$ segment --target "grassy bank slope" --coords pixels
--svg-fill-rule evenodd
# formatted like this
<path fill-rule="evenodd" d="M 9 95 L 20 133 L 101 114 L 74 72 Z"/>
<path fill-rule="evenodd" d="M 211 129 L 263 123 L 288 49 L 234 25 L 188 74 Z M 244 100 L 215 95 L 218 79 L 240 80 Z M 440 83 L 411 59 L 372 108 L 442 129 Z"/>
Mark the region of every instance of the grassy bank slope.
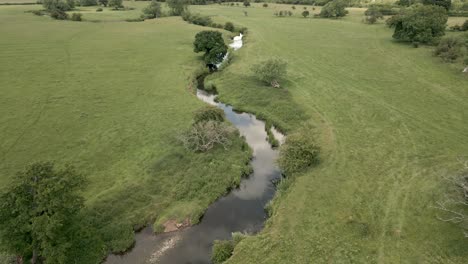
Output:
<path fill-rule="evenodd" d="M 1 6 L 0 11 L 0 173 L 0 189 L 8 184 L 16 171 L 35 160 L 55 160 L 58 164 L 71 163 L 77 166 L 78 170 L 89 178 L 90 183 L 85 193 L 88 215 L 101 234 L 94 234 L 102 239 L 105 245 L 92 246 L 83 254 L 99 257 L 106 249 L 122 251 L 133 242 L 133 227 L 161 217 L 182 219 L 189 216 L 194 222 L 207 206 L 230 186 L 239 181 L 249 157 L 249 150 L 242 147 L 242 139 L 236 140 L 229 151 L 218 149 L 206 154 L 188 153 L 175 139 L 175 135 L 190 125 L 193 111 L 205 105 L 188 91 L 189 76 L 203 64 L 192 50 L 193 36 L 204 28 L 188 24 L 175 17 L 137 23 L 118 22 L 98 23 L 57 21 L 23 12 L 40 6 Z M 93 263 L 88 259 L 78 263 Z"/>
<path fill-rule="evenodd" d="M 436 221 L 436 212 L 429 207 L 441 196 L 442 175 L 450 173 L 459 168 L 456 157 L 468 154 L 468 81 L 459 71 L 431 56 L 431 48 L 415 48 L 391 41 L 391 31 L 382 24 L 371 26 L 361 23 L 363 10 L 353 9 L 349 17 L 340 20 L 306 19 L 300 17 L 298 10 L 292 18 L 278 18 L 273 16 L 274 10 L 289 9 L 284 6 L 256 7 L 250 8 L 209 6 L 197 8 L 203 13 L 219 15 L 218 20 L 229 20 L 246 26 L 250 29 L 245 48 L 239 51 L 231 66 L 214 80 L 223 100 L 241 108 L 260 113 L 279 124 L 288 131 L 294 131 L 303 122 L 312 124 L 319 128 L 323 149 L 323 163 L 316 169 L 296 178 L 292 186 L 275 203 L 272 217 L 262 233 L 241 242 L 229 263 L 362 263 L 464 263 L 468 257 L 466 241 L 459 229 L 449 224 Z M 248 68 L 259 60 L 276 56 L 289 61 L 290 73 L 288 81 L 283 84 L 286 91 L 265 87 L 254 79 Z M 248 10 L 248 16 L 244 16 L 243 10 Z"/>

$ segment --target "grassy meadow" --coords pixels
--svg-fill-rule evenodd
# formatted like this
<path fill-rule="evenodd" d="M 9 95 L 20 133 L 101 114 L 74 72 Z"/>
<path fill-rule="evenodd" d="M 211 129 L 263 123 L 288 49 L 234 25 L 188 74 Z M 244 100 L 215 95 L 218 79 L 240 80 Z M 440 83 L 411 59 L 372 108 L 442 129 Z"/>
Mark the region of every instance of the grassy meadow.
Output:
<path fill-rule="evenodd" d="M 200 56 L 192 52 L 194 35 L 204 28 L 185 23 L 179 16 L 136 23 L 120 22 L 99 23 L 59 21 L 25 12 L 42 6 L 0 6 L 0 163 L 0 190 L 7 186 L 17 171 L 36 160 L 54 160 L 59 165 L 71 163 L 90 180 L 86 190 L 86 216 L 98 231 L 90 232 L 95 244 L 88 244 L 84 241 L 75 263 L 98 263 L 108 250 L 123 251 L 133 243 L 133 229 L 154 220 L 190 218 L 195 223 L 206 207 L 230 187 L 238 183 L 242 174 L 246 172 L 250 151 L 239 137 L 234 141 L 229 151 L 219 149 L 203 154 L 187 152 L 176 139 L 176 135 L 190 126 L 192 113 L 204 105 L 191 91 L 190 83 L 194 73 L 203 66 Z M 102 11 L 100 19 L 110 21 L 117 17 L 132 17 L 137 11 Z M 135 4 L 125 2 L 126 7 Z"/>
<path fill-rule="evenodd" d="M 414 48 L 391 40 L 392 31 L 381 22 L 375 26 L 362 23 L 364 9 L 350 9 L 350 15 L 341 20 L 301 18 L 302 6 L 297 6 L 292 17 L 274 17 L 274 10 L 291 10 L 290 6 L 272 4 L 266 9 L 257 4 L 249 8 L 212 5 L 192 8 L 203 14 L 213 15 L 215 21 L 230 21 L 250 28 L 244 48 L 236 53 L 232 63 L 226 70 L 211 77 L 220 94 L 220 99 L 242 109 L 254 112 L 276 124 L 285 131 L 291 132 L 305 125 L 311 125 L 323 148 L 321 166 L 294 178 L 288 189 L 280 191 L 272 206 L 273 211 L 265 229 L 259 234 L 244 240 L 237 246 L 229 263 L 307 263 L 466 263 L 468 252 L 466 239 L 458 227 L 436 220 L 437 210 L 430 208 L 443 195 L 445 183 L 441 178 L 462 168 L 456 157 L 468 155 L 468 77 L 461 74 L 461 66 L 442 63 L 440 59 L 433 57 L 431 47 Z M 289 76 L 280 90 L 266 87 L 255 79 L 249 69 L 253 64 L 270 57 L 278 57 L 289 61 Z"/>
<path fill-rule="evenodd" d="M 231 63 L 225 70 L 207 77 L 217 85 L 221 100 L 273 122 L 281 130 L 290 133 L 304 126 L 311 127 L 322 147 L 322 162 L 319 167 L 288 180 L 272 203 L 272 215 L 262 233 L 243 240 L 237 247 L 228 263 L 327 263 L 465 263 L 468 256 L 466 240 L 458 227 L 438 221 L 432 205 L 443 195 L 445 184 L 441 176 L 452 174 L 460 167 L 456 157 L 468 155 L 468 77 L 461 74 L 460 65 L 443 63 L 432 55 L 432 48 L 423 46 L 417 49 L 391 40 L 392 31 L 382 22 L 372 26 L 362 23 L 364 9 L 350 8 L 350 15 L 340 20 L 302 18 L 303 6 L 269 4 L 267 8 L 254 4 L 249 8 L 220 5 L 192 6 L 190 10 L 211 16 L 218 23 L 229 21 L 249 29 L 243 48 L 235 52 Z M 133 23 L 123 21 L 138 17 L 148 2 L 123 2 L 133 10 L 95 12 L 96 7 L 77 7 L 83 15 L 84 22 L 58 21 L 26 12 L 42 6 L 0 6 L 0 189 L 8 185 L 16 172 L 34 160 L 55 160 L 59 165 L 71 163 L 90 180 L 86 190 L 86 216 L 96 229 L 89 232 L 91 244 L 84 240 L 81 249 L 76 249 L 77 263 L 97 263 L 109 251 L 123 251 L 133 243 L 133 230 L 153 221 L 190 218 L 194 223 L 207 206 L 239 181 L 251 154 L 241 139 L 236 139 L 229 151 L 219 149 L 203 154 L 188 153 L 174 137 L 189 126 L 193 111 L 205 105 L 194 96 L 190 84 L 194 73 L 204 65 L 192 47 L 194 35 L 205 28 L 185 23 L 179 16 Z M 249 67 L 271 56 L 285 59 L 289 64 L 289 75 L 280 89 L 267 88 L 253 77 Z M 274 17 L 273 12 L 292 9 L 293 17 Z M 449 24 L 464 21 L 458 18 L 451 18 Z M 320 11 L 307 6 L 312 15 Z"/>

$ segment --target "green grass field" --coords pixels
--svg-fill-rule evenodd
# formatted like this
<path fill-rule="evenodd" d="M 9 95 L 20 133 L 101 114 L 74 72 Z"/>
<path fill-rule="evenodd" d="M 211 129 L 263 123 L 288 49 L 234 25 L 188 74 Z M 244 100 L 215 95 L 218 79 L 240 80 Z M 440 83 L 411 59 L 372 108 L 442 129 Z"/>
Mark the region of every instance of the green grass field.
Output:
<path fill-rule="evenodd" d="M 424 47 L 417 49 L 392 41 L 392 31 L 383 24 L 369 25 L 361 23 L 364 9 L 350 9 L 350 16 L 337 20 L 302 18 L 296 10 L 294 17 L 280 18 L 273 16 L 274 10 L 288 9 L 287 6 L 254 7 L 246 9 L 239 7 L 222 7 L 214 5 L 194 8 L 204 14 L 217 14 L 213 19 L 221 21 L 230 21 L 250 28 L 245 47 L 239 51 L 227 70 L 213 77 L 223 101 L 256 113 L 274 122 L 287 131 L 293 131 L 304 124 L 313 124 L 323 148 L 322 164 L 317 168 L 296 178 L 290 188 L 274 201 L 273 214 L 264 231 L 239 243 L 229 263 L 465 263 L 468 256 L 467 242 L 459 228 L 436 220 L 436 211 L 430 207 L 441 197 L 445 187 L 441 177 L 461 168 L 456 157 L 468 155 L 468 77 L 462 76 L 460 65 L 445 64 L 431 55 L 432 48 Z M 279 57 L 289 61 L 289 76 L 282 90 L 265 87 L 254 79 L 249 68 L 258 61 L 271 57 Z M 248 10 L 248 16 L 244 16 L 243 10 Z"/>
<path fill-rule="evenodd" d="M 208 77 L 216 83 L 221 100 L 273 122 L 284 131 L 292 132 L 304 125 L 311 125 L 323 148 L 321 166 L 295 178 L 288 189 L 280 192 L 272 205 L 273 213 L 264 231 L 241 242 L 236 248 L 231 263 L 465 263 L 468 256 L 466 240 L 458 227 L 436 220 L 436 211 L 431 207 L 444 191 L 443 175 L 451 174 L 459 168 L 456 157 L 468 154 L 468 78 L 460 74 L 460 65 L 443 63 L 432 55 L 430 47 L 415 48 L 392 41 L 392 33 L 383 23 L 368 25 L 362 23 L 364 9 L 351 9 L 348 17 L 338 20 L 303 18 L 299 15 L 303 7 L 298 5 L 292 17 L 280 18 L 273 16 L 275 10 L 292 10 L 290 6 L 270 4 L 267 9 L 256 4 L 249 8 L 214 5 L 190 7 L 193 11 L 209 15 L 217 22 L 230 21 L 249 28 L 244 47 L 236 53 L 226 70 Z M 202 64 L 191 48 L 194 35 L 205 28 L 187 24 L 177 16 L 131 24 L 122 20 L 138 17 L 145 2 L 124 2 L 136 10 L 95 12 L 95 7 L 78 8 L 86 22 L 57 21 L 25 12 L 41 6 L 0 6 L 0 189 L 8 184 L 16 172 L 32 161 L 51 159 L 59 164 L 73 163 L 90 181 L 85 193 L 87 214 L 99 230 L 97 244 L 82 246 L 81 263 L 96 263 L 108 249 L 122 251 L 133 242 L 133 227 L 158 219 L 191 217 L 194 221 L 212 201 L 240 179 L 250 154 L 239 138 L 227 153 L 219 149 L 206 154 L 188 153 L 173 136 L 190 125 L 192 112 L 203 105 L 187 88 L 190 80 Z M 268 57 L 279 57 L 289 61 L 289 76 L 282 89 L 266 88 L 251 75 L 250 66 Z"/>
<path fill-rule="evenodd" d="M 190 126 L 193 111 L 204 105 L 189 89 L 190 78 L 203 64 L 199 56 L 193 52 L 193 41 L 195 34 L 204 28 L 185 23 L 179 16 L 138 23 L 118 22 L 100 23 L 57 21 L 45 16 L 38 16 L 24 12 L 41 6 L 0 6 L 0 132 L 0 190 L 8 184 L 16 172 L 35 160 L 55 160 L 58 164 L 71 163 L 90 180 L 86 190 L 86 214 L 93 217 L 94 224 L 104 245 L 84 247 L 88 259 L 76 263 L 97 263 L 108 249 L 119 251 L 126 249 L 133 241 L 133 227 L 148 223 L 157 218 L 190 218 L 195 222 L 209 204 L 240 180 L 250 156 L 249 150 L 243 147 L 243 140 L 237 138 L 229 151 L 218 149 L 205 154 L 196 154 L 186 151 L 174 136 Z M 133 11 L 113 11 L 120 16 L 133 16 Z M 102 20 L 111 19 L 113 12 L 101 12 Z"/>

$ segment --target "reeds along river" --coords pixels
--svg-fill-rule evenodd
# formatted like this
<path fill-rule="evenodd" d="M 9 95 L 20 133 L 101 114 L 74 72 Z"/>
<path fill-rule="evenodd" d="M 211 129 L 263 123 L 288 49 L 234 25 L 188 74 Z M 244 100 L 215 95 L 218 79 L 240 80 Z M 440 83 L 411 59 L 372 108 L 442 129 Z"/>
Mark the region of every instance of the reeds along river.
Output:
<path fill-rule="evenodd" d="M 182 264 L 189 263 L 193 264 L 210 263 L 210 258 L 213 241 L 217 240 L 230 239 L 233 232 L 256 233 L 262 229 L 267 216 L 264 207 L 273 198 L 275 191 L 274 181 L 281 177 L 281 173 L 276 164 L 278 151 L 272 148 L 268 142 L 264 122 L 259 120 L 252 114 L 235 112 L 231 106 L 221 103 L 215 102 L 216 95 L 197 89 L 197 97 L 207 103 L 218 107 L 223 110 L 227 118 L 239 131 L 253 151 L 253 158 L 251 162 L 253 172 L 249 177 L 242 180 L 239 188 L 233 190 L 226 196 L 219 199 L 208 208 L 199 224 L 186 229 L 154 236 L 149 227 L 136 235 L 136 243 L 134 248 L 125 255 L 110 255 L 106 262 L 114 264 L 121 263 L 131 264 L 140 263 L 159 263 Z M 230 45 L 234 51 L 242 47 L 242 34 L 234 38 Z M 275 130 L 274 134 L 279 141 L 283 141 L 283 135 Z"/>

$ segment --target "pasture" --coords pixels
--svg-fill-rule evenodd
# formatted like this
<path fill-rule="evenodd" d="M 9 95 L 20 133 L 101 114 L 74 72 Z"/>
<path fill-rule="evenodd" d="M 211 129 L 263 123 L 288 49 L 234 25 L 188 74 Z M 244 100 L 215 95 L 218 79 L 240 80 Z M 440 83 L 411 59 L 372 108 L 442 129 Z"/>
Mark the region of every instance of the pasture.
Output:
<path fill-rule="evenodd" d="M 381 22 L 375 25 L 362 24 L 364 9 L 350 8 L 350 15 L 342 19 L 303 18 L 300 14 L 304 6 L 270 4 L 267 8 L 255 3 L 249 8 L 222 5 L 190 6 L 191 11 L 211 16 L 216 23 L 230 21 L 250 29 L 243 48 L 234 54 L 231 64 L 225 70 L 207 77 L 217 85 L 221 100 L 269 121 L 288 134 L 304 126 L 319 139 L 322 149 L 321 166 L 288 180 L 279 191 L 272 205 L 272 215 L 261 233 L 243 240 L 237 247 L 228 263 L 341 263 L 465 263 L 468 256 L 465 238 L 459 228 L 436 219 L 437 211 L 431 207 L 442 197 L 445 186 L 442 176 L 452 174 L 460 168 L 457 158 L 468 154 L 468 79 L 460 73 L 459 65 L 444 64 L 432 55 L 432 48 L 424 46 L 417 49 L 391 40 L 392 31 Z M 77 250 L 78 263 L 97 263 L 109 251 L 123 251 L 133 243 L 133 230 L 159 219 L 190 219 L 194 224 L 206 207 L 240 180 L 240 176 L 248 171 L 247 163 L 251 154 L 240 138 L 226 151 L 219 149 L 203 154 L 195 154 L 184 149 L 174 136 L 190 126 L 193 111 L 204 105 L 194 95 L 190 82 L 203 65 L 192 45 L 194 35 L 205 28 L 186 23 L 178 16 L 133 23 L 123 21 L 138 17 L 148 2 L 123 2 L 134 10 L 95 12 L 96 7 L 77 7 L 83 15 L 84 22 L 58 21 L 26 12 L 41 6 L 0 6 L 0 189 L 10 183 L 16 172 L 34 160 L 54 160 L 60 165 L 71 163 L 88 178 L 85 215 L 97 230 L 90 230 L 90 243 Z M 250 70 L 251 65 L 271 57 L 279 57 L 289 62 L 289 75 L 282 89 L 269 88 L 256 80 Z M 274 17 L 274 11 L 293 10 L 292 17 Z M 451 17 L 449 24 L 464 20 Z M 320 11 L 307 6 L 312 15 Z"/>
<path fill-rule="evenodd" d="M 242 241 L 237 247 L 229 263 L 312 263 L 465 263 L 468 256 L 465 237 L 458 227 L 436 220 L 437 211 L 431 207 L 442 197 L 445 186 L 442 176 L 450 175 L 462 167 L 457 158 L 468 154 L 468 79 L 461 74 L 460 65 L 443 64 L 439 58 L 432 57 L 432 47 L 415 48 L 391 40 L 392 31 L 383 24 L 369 25 L 362 23 L 364 9 L 350 9 L 350 15 L 339 20 L 303 18 L 299 15 L 303 8 L 297 5 L 293 17 L 274 17 L 274 10 L 292 10 L 289 6 L 271 4 L 267 9 L 258 5 L 248 8 L 237 7 L 203 6 L 192 8 L 204 14 L 214 15 L 213 20 L 230 21 L 250 28 L 245 47 L 236 54 L 231 65 L 225 71 L 211 77 L 218 87 L 221 100 L 264 117 L 273 122 L 286 131 L 291 132 L 305 125 L 312 126 L 311 133 L 316 133 L 323 147 L 322 163 L 319 167 L 294 178 L 288 190 L 281 190 L 273 204 L 273 212 L 263 233 Z M 289 61 L 289 76 L 283 85 L 284 89 L 272 89 L 256 81 L 250 70 L 251 65 L 270 57 L 278 57 Z"/>
<path fill-rule="evenodd" d="M 109 251 L 123 251 L 133 243 L 133 229 L 161 218 L 182 220 L 188 218 L 195 223 L 206 207 L 240 180 L 241 175 L 246 172 L 250 153 L 240 138 L 234 141 L 229 150 L 217 149 L 205 154 L 196 154 L 185 150 L 176 139 L 176 135 L 190 126 L 192 113 L 204 105 L 191 91 L 190 83 L 194 73 L 204 66 L 199 56 L 192 51 L 194 35 L 204 28 L 185 23 L 178 17 L 134 23 L 111 21 L 116 17 L 133 16 L 126 11 L 102 12 L 101 18 L 112 22 L 99 23 L 60 21 L 24 12 L 41 6 L 0 6 L 0 132 L 0 189 L 8 185 L 15 173 L 31 162 L 39 160 L 54 160 L 59 165 L 70 163 L 90 180 L 86 189 L 86 214 L 98 230 L 91 235 L 98 243 L 84 248 L 76 254 L 84 257 L 79 263 L 96 263 Z M 123 3 L 130 6 L 134 3 Z"/>

